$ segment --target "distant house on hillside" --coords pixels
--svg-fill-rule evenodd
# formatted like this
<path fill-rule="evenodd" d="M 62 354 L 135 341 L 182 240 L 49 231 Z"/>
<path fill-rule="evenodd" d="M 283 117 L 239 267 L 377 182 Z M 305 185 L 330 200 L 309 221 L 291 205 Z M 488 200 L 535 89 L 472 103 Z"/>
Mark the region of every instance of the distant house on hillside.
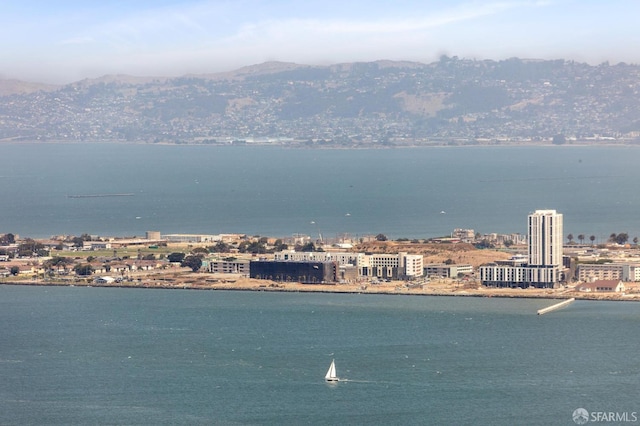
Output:
<path fill-rule="evenodd" d="M 625 286 L 621 280 L 597 280 L 595 281 L 576 285 L 575 288 L 576 291 L 585 292 L 625 292 Z"/>

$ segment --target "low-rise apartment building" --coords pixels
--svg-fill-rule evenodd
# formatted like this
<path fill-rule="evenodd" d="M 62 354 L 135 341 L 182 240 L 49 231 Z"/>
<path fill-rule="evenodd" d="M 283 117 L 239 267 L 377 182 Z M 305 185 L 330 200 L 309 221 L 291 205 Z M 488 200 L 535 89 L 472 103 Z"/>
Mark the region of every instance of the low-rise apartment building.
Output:
<path fill-rule="evenodd" d="M 238 274 L 249 275 L 250 271 L 250 260 L 237 260 L 233 261 L 221 260 L 209 260 L 207 267 L 209 272 L 214 273 L 221 273 Z"/>
<path fill-rule="evenodd" d="M 362 259 L 362 263 L 358 264 L 359 274 L 362 277 L 385 279 L 413 279 L 423 276 L 423 255 L 402 253 L 395 254 L 377 254 L 365 255 Z"/>
<path fill-rule="evenodd" d="M 623 272 L 624 264 L 608 263 L 603 264 L 578 264 L 576 273 L 578 281 L 585 282 L 600 280 L 623 280 Z"/>
<path fill-rule="evenodd" d="M 388 279 L 411 279 L 423 276 L 424 271 L 423 256 L 415 254 L 410 254 L 402 252 L 397 254 L 370 254 L 347 252 L 305 252 L 283 251 L 274 254 L 274 261 L 305 262 L 334 262 L 339 265 L 353 265 L 357 267 L 357 276 L 365 278 Z M 352 273 L 348 275 L 352 278 Z"/>
<path fill-rule="evenodd" d="M 434 277 L 455 278 L 459 276 L 460 274 L 464 275 L 468 275 L 473 273 L 473 266 L 468 264 L 453 264 L 449 265 L 447 264 L 441 263 L 439 264 L 428 264 L 424 266 L 424 275 L 428 277 Z"/>
<path fill-rule="evenodd" d="M 358 265 L 362 260 L 365 255 L 363 253 L 343 252 L 297 252 L 290 250 L 284 251 L 274 253 L 274 260 L 279 261 L 324 261 L 335 262 L 341 265 Z"/>
<path fill-rule="evenodd" d="M 640 264 L 634 263 L 604 263 L 602 264 L 579 264 L 577 268 L 576 275 L 577 281 L 588 282 L 599 280 L 621 280 L 627 282 L 636 282 L 640 281 Z"/>

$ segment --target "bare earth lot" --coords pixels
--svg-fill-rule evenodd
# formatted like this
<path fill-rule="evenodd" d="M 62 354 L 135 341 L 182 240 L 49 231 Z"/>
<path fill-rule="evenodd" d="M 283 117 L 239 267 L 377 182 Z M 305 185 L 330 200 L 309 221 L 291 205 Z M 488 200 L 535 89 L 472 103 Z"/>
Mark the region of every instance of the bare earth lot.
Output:
<path fill-rule="evenodd" d="M 573 291 L 572 287 L 556 289 L 496 289 L 481 287 L 476 279 L 453 279 L 421 280 L 414 282 L 397 281 L 374 283 L 364 280 L 353 283 L 327 284 L 312 284 L 286 283 L 253 279 L 237 274 L 213 274 L 205 272 L 192 272 L 187 268 L 173 268 L 165 270 L 157 270 L 131 273 L 128 281 L 102 285 L 108 287 L 181 289 L 259 291 L 356 293 L 411 295 L 419 295 L 532 298 L 564 299 L 568 298 L 600 300 L 640 300 L 640 284 L 628 283 L 626 294 L 580 293 Z M 424 255 L 424 264 L 450 261 L 456 264 L 472 264 L 475 270 L 482 264 L 501 259 L 508 259 L 512 254 L 494 250 L 478 250 L 468 244 L 421 244 L 405 242 L 371 242 L 354 247 L 355 251 L 383 253 L 392 253 L 405 252 Z M 91 278 L 72 282 L 51 282 L 18 280 L 7 278 L 0 280 L 3 284 L 97 286 Z"/>

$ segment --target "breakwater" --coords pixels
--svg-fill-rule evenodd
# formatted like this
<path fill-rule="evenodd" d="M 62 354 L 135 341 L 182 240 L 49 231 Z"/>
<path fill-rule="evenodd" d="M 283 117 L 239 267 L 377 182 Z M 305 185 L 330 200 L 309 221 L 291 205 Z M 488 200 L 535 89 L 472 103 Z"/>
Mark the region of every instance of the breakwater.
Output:
<path fill-rule="evenodd" d="M 576 300 L 574 299 L 576 298 L 571 298 L 567 300 L 566 300 L 543 309 L 538 310 L 537 313 L 539 315 L 543 315 L 566 306 Z"/>

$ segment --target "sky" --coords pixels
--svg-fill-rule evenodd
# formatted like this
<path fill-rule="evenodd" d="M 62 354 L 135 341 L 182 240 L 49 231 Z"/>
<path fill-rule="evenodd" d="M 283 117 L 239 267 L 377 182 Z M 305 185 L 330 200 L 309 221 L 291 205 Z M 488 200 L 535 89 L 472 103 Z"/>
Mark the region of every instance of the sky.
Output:
<path fill-rule="evenodd" d="M 640 1 L 632 0 L 263 0 L 0 0 L 0 78 L 13 78 L 26 81 L 62 84 L 109 74 L 125 74 L 139 76 L 174 76 L 222 72 L 270 61 L 292 62 L 311 65 L 326 65 L 345 62 L 385 60 L 403 60 L 430 63 L 445 55 L 462 58 L 499 60 L 514 57 L 537 59 L 568 59 L 595 65 L 607 61 L 612 64 L 623 62 L 640 64 Z"/>

